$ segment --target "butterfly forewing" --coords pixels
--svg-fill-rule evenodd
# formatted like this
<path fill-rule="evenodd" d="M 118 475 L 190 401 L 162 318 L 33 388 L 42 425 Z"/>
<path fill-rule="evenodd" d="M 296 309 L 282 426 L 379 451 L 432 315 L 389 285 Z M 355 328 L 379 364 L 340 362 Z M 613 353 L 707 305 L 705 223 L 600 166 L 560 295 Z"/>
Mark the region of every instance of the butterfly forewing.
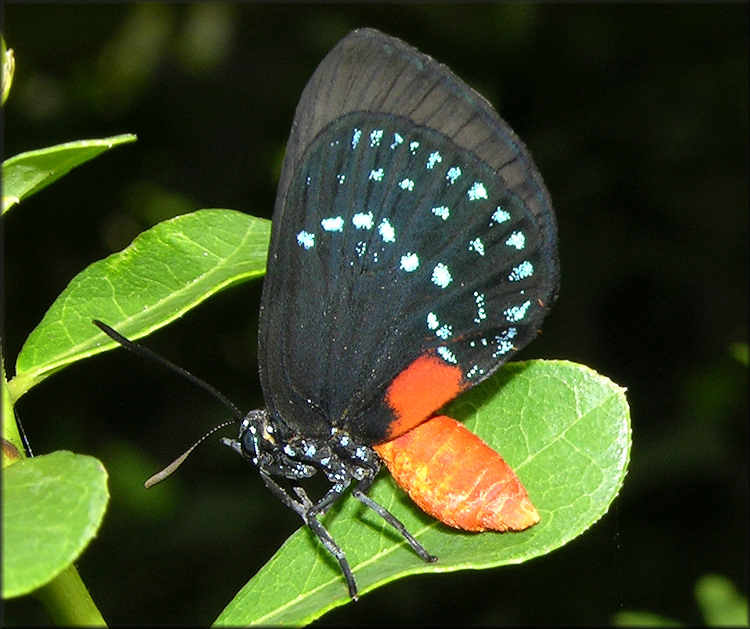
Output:
<path fill-rule="evenodd" d="M 323 435 L 340 426 L 364 443 L 376 443 L 388 436 L 394 410 L 386 403 L 389 385 L 414 361 L 428 354 L 459 371 L 462 390 L 483 380 L 534 337 L 557 289 L 554 223 L 543 184 L 521 142 L 480 97 L 439 64 L 409 47 L 367 29 L 350 35 L 326 57 L 305 90 L 297 112 L 283 168 L 274 223 L 268 276 L 264 287 L 260 347 L 261 376 L 269 409 L 291 429 Z"/>

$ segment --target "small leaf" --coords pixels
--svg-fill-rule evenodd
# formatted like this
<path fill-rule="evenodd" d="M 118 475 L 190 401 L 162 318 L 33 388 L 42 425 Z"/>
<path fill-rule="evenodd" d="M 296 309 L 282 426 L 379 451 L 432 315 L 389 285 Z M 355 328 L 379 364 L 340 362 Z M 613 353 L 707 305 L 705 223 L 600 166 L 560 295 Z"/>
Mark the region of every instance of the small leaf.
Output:
<path fill-rule="evenodd" d="M 8 598 L 26 594 L 51 581 L 79 556 L 96 533 L 102 521 L 108 500 L 107 474 L 100 462 L 92 457 L 64 451 L 22 460 L 3 469 L 3 572 L 2 577 L 3 597 Z"/>
<path fill-rule="evenodd" d="M 651 612 L 629 611 L 622 611 L 615 614 L 612 619 L 612 624 L 617 627 L 684 627 L 685 625 L 674 620 Z"/>
<path fill-rule="evenodd" d="M 15 401 L 27 390 L 61 368 L 82 358 L 111 349 L 117 345 L 95 327 L 91 319 L 100 319 L 131 339 L 137 339 L 165 325 L 225 287 L 260 276 L 264 273 L 271 222 L 229 210 L 201 210 L 165 221 L 141 234 L 124 250 L 92 264 L 76 276 L 57 299 L 28 338 L 17 359 L 15 376 L 8 385 Z"/>
<path fill-rule="evenodd" d="M 349 560 L 362 593 L 409 574 L 485 568 L 517 563 L 546 554 L 583 533 L 607 511 L 622 485 L 629 459 L 630 445 L 629 412 L 623 389 L 587 367 L 564 361 L 533 361 L 508 364 L 493 377 L 450 404 L 444 413 L 457 418 L 499 452 L 518 474 L 541 516 L 541 523 L 519 533 L 467 533 L 450 529 L 421 512 L 387 475 L 377 481 L 369 495 L 399 518 L 427 549 L 440 558 L 436 564 L 425 564 L 390 526 L 347 494 L 322 520 Z M 224 610 L 215 623 L 221 625 L 268 624 L 305 624 L 350 600 L 336 560 L 326 552 L 309 530 L 302 528 L 294 534 Z"/>
<path fill-rule="evenodd" d="M 4 38 L 0 37 L 2 41 L 2 46 L 1 46 L 3 70 L 2 81 L 2 105 L 6 102 L 12 84 L 15 68 L 15 61 L 13 51 L 12 49 L 6 49 L 6 44 Z"/>
<path fill-rule="evenodd" d="M 96 157 L 102 153 L 118 145 L 135 141 L 137 137 L 131 133 L 102 139 L 84 140 L 66 143 L 33 151 L 22 153 L 4 161 L 2 169 L 3 187 L 3 213 L 19 202 L 44 188 L 76 167 Z"/>
<path fill-rule="evenodd" d="M 707 626 L 748 626 L 748 601 L 737 589 L 733 582 L 726 577 L 718 574 L 706 574 L 697 581 L 695 588 L 695 596 Z"/>

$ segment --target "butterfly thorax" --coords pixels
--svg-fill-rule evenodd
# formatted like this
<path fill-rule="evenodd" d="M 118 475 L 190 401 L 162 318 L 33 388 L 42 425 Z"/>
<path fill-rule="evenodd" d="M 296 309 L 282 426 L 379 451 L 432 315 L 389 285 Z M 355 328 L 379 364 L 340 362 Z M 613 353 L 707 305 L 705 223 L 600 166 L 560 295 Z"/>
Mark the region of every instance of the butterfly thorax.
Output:
<path fill-rule="evenodd" d="M 277 421 L 265 410 L 254 410 L 247 415 L 241 425 L 238 438 L 234 440 L 226 439 L 225 443 L 250 460 L 265 474 L 293 479 L 309 478 L 319 472 L 324 473 L 328 480 L 336 485 L 347 486 L 352 480 L 359 481 L 367 477 L 374 477 L 380 469 L 380 460 L 372 448 L 356 442 L 346 431 L 333 427 L 326 437 L 311 437 L 292 433 Z"/>

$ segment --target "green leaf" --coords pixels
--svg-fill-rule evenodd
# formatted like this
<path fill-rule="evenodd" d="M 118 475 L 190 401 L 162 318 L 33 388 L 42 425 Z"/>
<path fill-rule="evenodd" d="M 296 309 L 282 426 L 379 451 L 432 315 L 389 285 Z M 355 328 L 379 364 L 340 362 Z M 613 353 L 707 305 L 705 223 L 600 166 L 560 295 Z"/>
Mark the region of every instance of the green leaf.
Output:
<path fill-rule="evenodd" d="M 58 452 L 23 460 L 9 466 L 3 470 L 3 572 L 2 577 L 3 597 L 8 598 L 26 594 L 49 582 L 76 560 L 96 533 L 102 521 L 108 500 L 107 475 L 101 463 L 92 457 L 65 451 Z"/>
<path fill-rule="evenodd" d="M 698 580 L 695 587 L 695 596 L 707 626 L 748 626 L 748 601 L 737 589 L 735 585 L 725 576 L 714 574 L 706 574 Z"/>
<path fill-rule="evenodd" d="M 623 611 L 615 614 L 612 619 L 612 624 L 617 627 L 683 627 L 685 625 L 674 620 L 651 612 L 633 611 Z"/>
<path fill-rule="evenodd" d="M 605 514 L 621 487 L 629 460 L 630 444 L 629 410 L 623 389 L 587 367 L 564 361 L 534 361 L 508 364 L 493 377 L 448 406 L 446 414 L 456 418 L 496 449 L 519 475 L 541 517 L 541 523 L 521 533 L 467 533 L 451 529 L 422 513 L 387 475 L 377 481 L 369 495 L 397 516 L 439 561 L 434 564 L 425 564 L 392 528 L 350 496 L 336 504 L 322 520 L 348 557 L 362 594 L 408 574 L 488 568 L 517 563 L 546 554 L 580 535 Z M 276 554 L 240 592 L 215 621 L 220 625 L 271 624 L 306 624 L 331 609 L 349 602 L 346 586 L 336 561 L 325 551 L 309 530 L 303 528 L 290 537 Z"/>
<path fill-rule="evenodd" d="M 91 319 L 100 319 L 131 339 L 137 339 L 167 324 L 223 288 L 264 274 L 271 222 L 231 210 L 200 210 L 161 223 L 141 234 L 124 250 L 92 264 L 76 276 L 57 299 L 27 339 L 16 361 L 16 375 L 8 385 L 14 400 L 56 371 L 80 359 L 114 348 L 118 345 L 95 327 Z"/>
<path fill-rule="evenodd" d="M 3 189 L 3 213 L 19 202 L 44 188 L 76 167 L 96 157 L 102 153 L 118 145 L 135 141 L 137 137 L 131 133 L 102 139 L 84 140 L 66 143 L 20 154 L 4 161 L 2 169 Z"/>
<path fill-rule="evenodd" d="M 0 36 L 1 44 L 1 51 L 3 68 L 2 83 L 2 105 L 6 102 L 12 84 L 15 68 L 15 61 L 12 48 L 7 50 L 5 40 Z"/>

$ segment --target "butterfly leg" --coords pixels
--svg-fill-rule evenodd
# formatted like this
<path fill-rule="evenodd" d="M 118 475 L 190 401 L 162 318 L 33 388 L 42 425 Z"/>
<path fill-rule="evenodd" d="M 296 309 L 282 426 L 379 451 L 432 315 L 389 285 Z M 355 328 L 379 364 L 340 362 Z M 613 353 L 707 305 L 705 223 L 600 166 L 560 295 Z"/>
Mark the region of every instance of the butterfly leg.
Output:
<path fill-rule="evenodd" d="M 438 558 L 430 554 L 411 534 L 407 529 L 404 524 L 386 509 L 367 495 L 366 492 L 374 481 L 374 475 L 368 476 L 361 480 L 352 493 L 355 498 L 375 512 L 402 535 L 418 555 L 425 561 L 429 563 L 437 562 Z"/>
<path fill-rule="evenodd" d="M 339 491 L 337 495 L 331 491 L 315 506 L 301 487 L 293 487 L 299 499 L 295 500 L 267 474 L 261 471 L 261 478 L 270 491 L 286 506 L 299 515 L 324 546 L 338 561 L 343 574 L 347 583 L 349 594 L 352 600 L 358 600 L 358 591 L 354 576 L 342 548 L 335 542 L 330 534 L 315 516 L 323 510 L 329 507 L 343 491 Z M 320 505 L 328 500 L 322 509 Z"/>

